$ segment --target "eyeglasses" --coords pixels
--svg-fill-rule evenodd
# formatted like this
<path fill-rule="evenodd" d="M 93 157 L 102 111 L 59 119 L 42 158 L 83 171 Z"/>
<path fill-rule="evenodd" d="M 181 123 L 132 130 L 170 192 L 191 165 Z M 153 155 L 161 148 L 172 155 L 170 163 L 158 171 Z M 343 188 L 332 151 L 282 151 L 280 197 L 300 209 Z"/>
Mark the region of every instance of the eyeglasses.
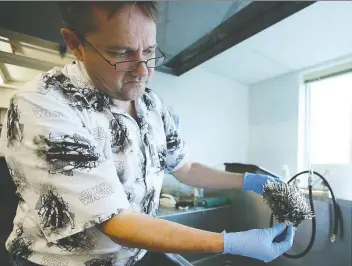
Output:
<path fill-rule="evenodd" d="M 139 64 L 144 63 L 146 64 L 147 68 L 155 68 L 162 65 L 165 59 L 166 59 L 166 55 L 157 47 L 157 49 L 161 54 L 161 56 L 154 57 L 146 60 L 141 61 L 135 60 L 122 61 L 115 63 L 111 63 L 110 60 L 106 59 L 96 48 L 85 39 L 83 35 L 79 33 L 74 30 L 72 30 L 76 35 L 79 40 L 83 43 L 83 42 L 87 44 L 105 61 L 111 66 L 114 67 L 117 72 L 126 72 L 135 70 L 139 65 Z"/>

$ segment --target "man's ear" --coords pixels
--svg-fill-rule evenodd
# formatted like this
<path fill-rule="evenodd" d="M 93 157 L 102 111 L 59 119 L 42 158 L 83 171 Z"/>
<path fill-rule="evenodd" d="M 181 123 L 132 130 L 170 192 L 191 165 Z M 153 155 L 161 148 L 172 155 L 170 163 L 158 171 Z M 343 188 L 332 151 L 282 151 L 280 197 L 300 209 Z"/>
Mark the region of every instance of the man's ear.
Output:
<path fill-rule="evenodd" d="M 78 60 L 83 61 L 82 48 L 83 48 L 81 43 L 77 37 L 75 33 L 70 30 L 66 28 L 62 28 L 60 32 L 67 45 L 72 51 L 75 56 Z"/>

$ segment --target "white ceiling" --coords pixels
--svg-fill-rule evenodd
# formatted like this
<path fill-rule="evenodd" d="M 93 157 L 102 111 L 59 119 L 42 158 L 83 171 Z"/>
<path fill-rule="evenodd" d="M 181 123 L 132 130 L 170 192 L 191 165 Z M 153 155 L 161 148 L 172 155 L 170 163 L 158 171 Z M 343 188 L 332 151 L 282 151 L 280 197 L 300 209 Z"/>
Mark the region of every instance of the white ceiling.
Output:
<path fill-rule="evenodd" d="M 322 64 L 322 63 L 352 55 L 352 36 L 351 32 L 352 24 L 352 1 L 319 1 L 259 33 L 202 64 L 202 67 L 214 73 L 237 81 L 248 85 L 290 72 Z"/>

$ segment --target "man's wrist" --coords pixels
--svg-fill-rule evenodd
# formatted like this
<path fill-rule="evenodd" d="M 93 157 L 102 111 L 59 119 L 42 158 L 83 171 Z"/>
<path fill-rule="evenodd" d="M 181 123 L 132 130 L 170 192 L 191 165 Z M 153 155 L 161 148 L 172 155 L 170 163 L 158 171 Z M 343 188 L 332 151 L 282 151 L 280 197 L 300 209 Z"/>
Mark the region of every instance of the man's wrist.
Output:
<path fill-rule="evenodd" d="M 245 190 L 250 190 L 249 185 L 249 183 L 247 183 L 251 180 L 249 180 L 252 174 L 247 172 L 243 174 L 242 185 L 242 189 Z"/>
<path fill-rule="evenodd" d="M 240 182 L 241 186 L 242 190 L 244 187 L 245 178 L 245 174 L 241 174 L 241 179 L 240 177 L 241 183 Z"/>
<path fill-rule="evenodd" d="M 230 180 L 229 188 L 238 189 L 243 189 L 244 175 L 243 173 L 228 173 L 227 171 L 228 179 L 229 180 Z"/>
<path fill-rule="evenodd" d="M 223 254 L 224 250 L 224 237 L 222 233 L 216 233 L 216 237 L 214 238 L 213 239 L 213 246 L 211 252 L 214 253 L 219 253 Z"/>
<path fill-rule="evenodd" d="M 227 252 L 228 252 L 226 247 L 225 244 L 225 235 L 227 234 L 225 230 L 220 234 L 222 235 L 223 243 L 223 249 L 221 253 L 223 254 L 227 254 Z"/>

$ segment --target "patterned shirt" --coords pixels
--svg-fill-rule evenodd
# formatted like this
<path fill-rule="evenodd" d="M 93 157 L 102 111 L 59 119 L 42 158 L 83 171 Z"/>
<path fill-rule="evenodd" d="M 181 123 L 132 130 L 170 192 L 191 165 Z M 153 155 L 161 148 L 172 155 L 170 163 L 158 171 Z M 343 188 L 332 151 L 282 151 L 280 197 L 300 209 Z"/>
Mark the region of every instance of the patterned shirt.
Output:
<path fill-rule="evenodd" d="M 127 209 L 154 216 L 158 208 L 160 193 L 164 174 L 175 171 L 184 165 L 187 160 L 185 143 L 180 136 L 171 115 L 156 93 L 149 89 L 135 102 L 137 119 L 132 118 L 128 113 L 119 108 L 115 100 L 97 90 L 86 76 L 77 61 L 62 68 L 55 68 L 38 76 L 15 94 L 11 100 L 0 141 L 0 148 L 6 159 L 13 180 L 16 185 L 19 202 L 14 222 L 14 228 L 6 243 L 7 251 L 40 265 L 83 266 L 102 265 L 106 266 L 121 265 L 132 265 L 143 257 L 146 250 L 126 247 L 117 244 L 94 226 Z"/>

